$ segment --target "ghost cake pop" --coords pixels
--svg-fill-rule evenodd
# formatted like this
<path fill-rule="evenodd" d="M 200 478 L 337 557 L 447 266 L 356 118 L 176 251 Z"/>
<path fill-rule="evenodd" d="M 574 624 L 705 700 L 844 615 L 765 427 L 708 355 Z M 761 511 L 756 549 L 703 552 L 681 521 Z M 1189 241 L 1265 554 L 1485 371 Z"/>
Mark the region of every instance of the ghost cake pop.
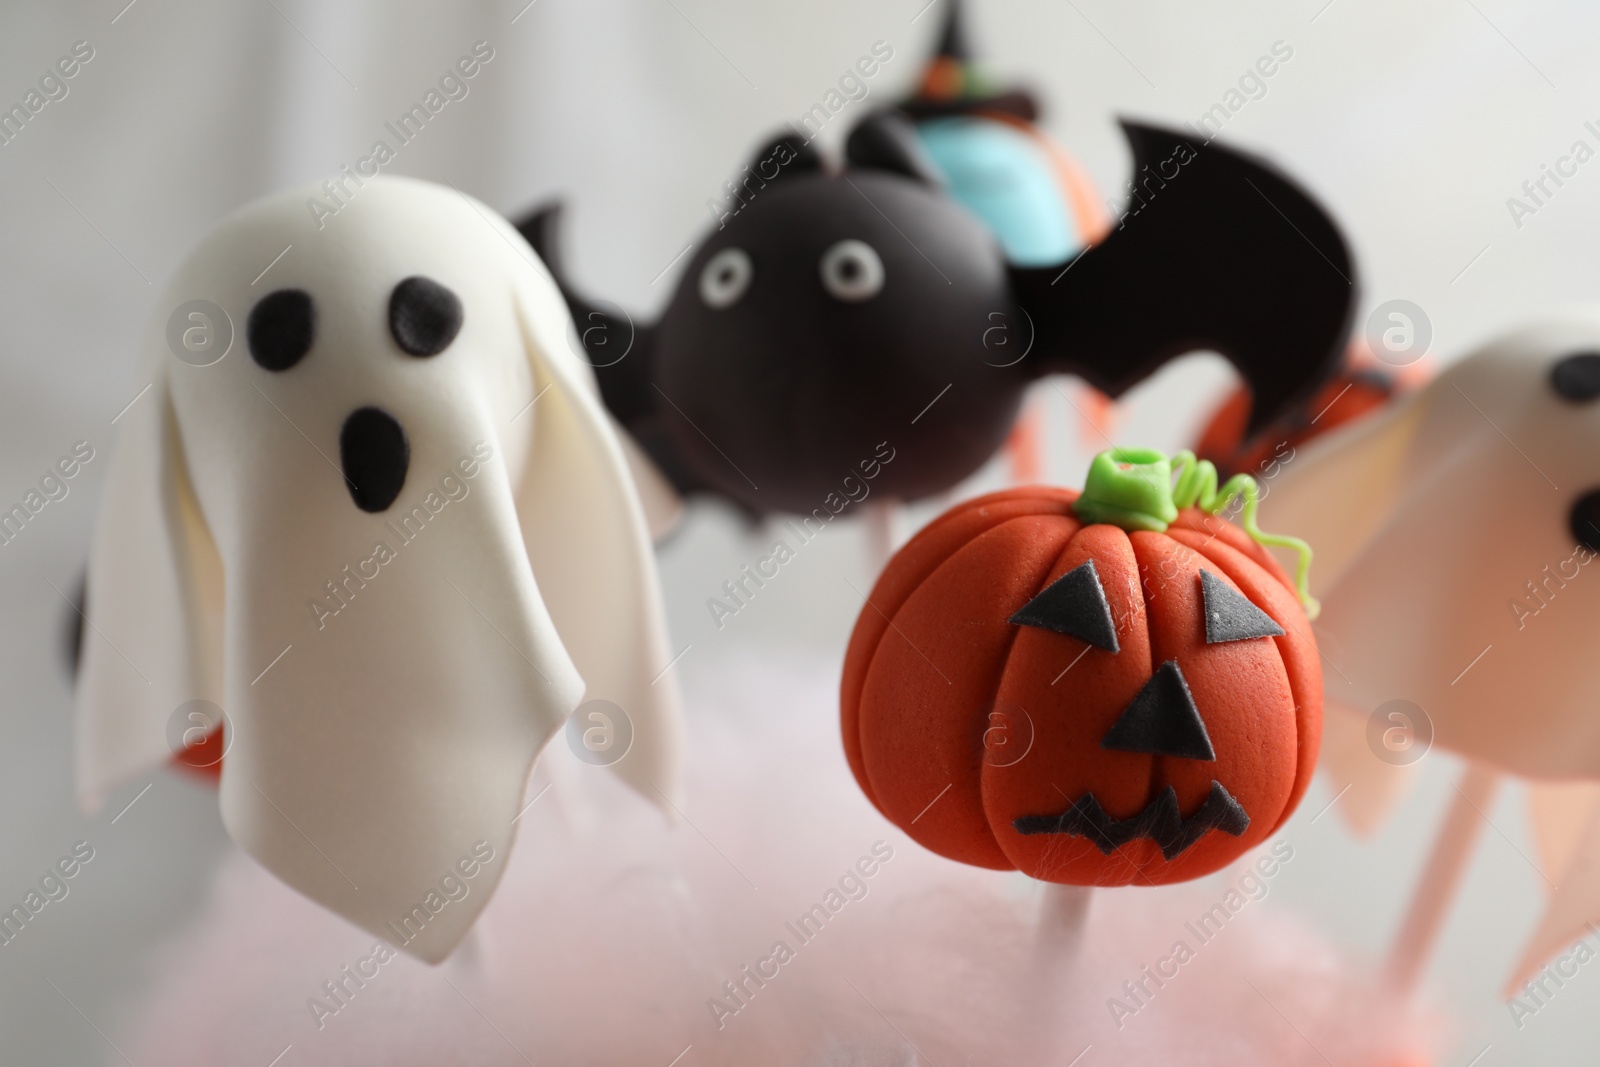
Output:
<path fill-rule="evenodd" d="M 1380 415 L 1308 447 L 1279 477 L 1264 508 L 1271 521 L 1303 532 L 1318 545 L 1323 613 L 1317 628 L 1335 673 L 1328 675 L 1328 701 L 1365 714 L 1400 700 L 1414 707 L 1405 717 L 1431 724 L 1432 742 L 1467 759 L 1468 767 L 1391 955 L 1392 973 L 1404 986 L 1415 982 L 1434 942 L 1502 774 L 1549 780 L 1600 779 L 1600 673 L 1594 659 L 1600 589 L 1587 570 L 1600 540 L 1600 315 L 1591 312 L 1528 327 L 1487 345 Z M 1577 827 L 1558 848 L 1566 874 L 1513 974 L 1519 981 L 1600 916 L 1600 823 L 1563 811 L 1560 819 Z M 1340 746 L 1347 775 L 1362 784 L 1382 780 L 1389 767 L 1358 744 Z M 1595 793 L 1580 790 L 1582 803 L 1594 805 Z M 1352 716 L 1341 730 L 1360 729 Z"/>
<path fill-rule="evenodd" d="M 347 919 L 430 963 L 444 958 L 467 932 L 501 876 L 533 758 L 581 700 L 604 701 L 632 741 L 613 769 L 654 803 L 676 795 L 680 743 L 676 691 L 660 674 L 668 660 L 650 536 L 621 440 L 600 402 L 560 294 L 514 229 L 481 204 L 446 188 L 404 178 L 369 179 L 335 217 L 318 225 L 302 189 L 264 198 L 224 220 L 178 270 L 143 349 L 146 389 L 123 416 L 88 570 L 87 620 L 77 704 L 79 790 L 92 799 L 175 753 L 194 701 L 220 706 L 232 728 L 220 774 L 221 817 L 236 842 L 282 880 Z"/>

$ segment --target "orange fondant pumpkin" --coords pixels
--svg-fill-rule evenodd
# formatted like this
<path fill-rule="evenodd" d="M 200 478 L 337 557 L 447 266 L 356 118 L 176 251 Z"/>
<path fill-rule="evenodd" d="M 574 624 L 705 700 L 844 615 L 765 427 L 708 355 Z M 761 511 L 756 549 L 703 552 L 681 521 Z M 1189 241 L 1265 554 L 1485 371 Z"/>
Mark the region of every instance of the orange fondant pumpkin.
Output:
<path fill-rule="evenodd" d="M 925 847 L 953 859 L 1070 885 L 1167 884 L 1215 871 L 1268 837 L 1293 811 L 1311 779 L 1321 729 L 1321 672 L 1307 617 L 1288 578 L 1268 553 L 1239 527 L 1191 506 L 1180 511 L 1168 498 L 1164 519 L 1104 506 L 1093 512 L 1074 490 L 1028 487 L 991 494 L 955 507 L 924 529 L 890 560 L 858 618 L 845 660 L 841 702 L 845 753 L 861 787 L 883 814 Z M 1120 478 L 1154 455 L 1115 449 L 1109 469 Z M 1170 468 L 1160 456 L 1156 495 L 1170 485 Z"/>

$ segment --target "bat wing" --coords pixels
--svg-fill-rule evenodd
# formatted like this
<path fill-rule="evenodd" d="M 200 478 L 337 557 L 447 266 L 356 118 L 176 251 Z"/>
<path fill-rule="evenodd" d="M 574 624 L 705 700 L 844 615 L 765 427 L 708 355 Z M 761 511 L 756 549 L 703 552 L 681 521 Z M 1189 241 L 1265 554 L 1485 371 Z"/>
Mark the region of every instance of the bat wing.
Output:
<path fill-rule="evenodd" d="M 654 325 L 640 324 L 614 303 L 592 301 L 580 293 L 567 277 L 559 243 L 562 205 L 548 204 L 517 222 L 516 227 L 548 268 L 569 309 L 585 356 L 594 370 L 604 404 L 680 495 L 707 489 L 678 454 L 661 424 L 661 417 L 651 373 L 656 334 Z"/>
<path fill-rule="evenodd" d="M 634 424 L 652 414 L 655 408 L 649 373 L 654 330 L 638 324 L 618 305 L 590 300 L 578 292 L 568 279 L 559 243 L 562 205 L 549 203 L 516 223 L 516 227 L 548 268 L 569 309 L 586 358 L 593 368 L 606 406 L 616 420 L 632 431 Z"/>
<path fill-rule="evenodd" d="M 1031 374 L 1073 373 L 1116 397 L 1175 357 L 1197 350 L 1215 350 L 1231 361 L 1253 393 L 1250 433 L 1310 394 L 1338 368 L 1357 294 L 1354 266 L 1347 246 L 1332 218 L 1309 194 L 1269 164 L 1239 152 L 1165 129 L 1123 122 L 1135 159 L 1127 213 L 1108 237 L 1068 263 L 1048 268 L 1010 267 L 1015 297 L 1035 326 Z"/>

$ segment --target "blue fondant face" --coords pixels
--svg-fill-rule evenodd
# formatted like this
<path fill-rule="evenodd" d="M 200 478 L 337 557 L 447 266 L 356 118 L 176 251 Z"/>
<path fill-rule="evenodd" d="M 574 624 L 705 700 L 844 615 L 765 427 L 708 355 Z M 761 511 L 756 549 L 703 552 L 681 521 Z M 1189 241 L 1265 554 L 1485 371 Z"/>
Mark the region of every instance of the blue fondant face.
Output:
<path fill-rule="evenodd" d="M 1023 131 L 990 119 L 972 116 L 953 116 L 920 122 L 916 128 L 918 137 L 944 177 L 951 196 L 979 217 L 996 236 L 1009 262 L 1019 266 L 1045 266 L 1066 262 L 1087 244 L 1069 207 L 1044 146 Z"/>

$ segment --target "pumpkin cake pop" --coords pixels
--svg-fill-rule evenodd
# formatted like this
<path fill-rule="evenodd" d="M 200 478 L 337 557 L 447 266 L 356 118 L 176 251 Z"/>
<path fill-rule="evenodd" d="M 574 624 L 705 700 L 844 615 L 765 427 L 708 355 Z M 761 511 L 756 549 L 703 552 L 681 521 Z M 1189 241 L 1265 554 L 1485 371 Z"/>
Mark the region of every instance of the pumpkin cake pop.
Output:
<path fill-rule="evenodd" d="M 1255 524 L 1256 483 L 1240 476 L 1218 490 L 1214 468 L 1182 452 L 1175 462 L 1148 450 L 1114 449 L 1095 457 L 1083 492 L 1027 486 L 960 504 L 925 528 L 891 560 L 862 609 L 846 655 L 840 694 L 845 751 L 860 787 L 884 815 L 925 847 L 955 860 L 1071 885 L 1159 884 L 1187 880 L 1221 868 L 1271 836 L 1302 798 L 1316 761 L 1321 711 L 1321 668 L 1303 604 L 1309 549 L 1300 541 L 1263 534 Z M 1290 544 L 1303 553 L 1298 583 L 1290 581 L 1263 545 Z M 1217 515 L 1235 500 L 1244 500 L 1242 529 Z"/>

